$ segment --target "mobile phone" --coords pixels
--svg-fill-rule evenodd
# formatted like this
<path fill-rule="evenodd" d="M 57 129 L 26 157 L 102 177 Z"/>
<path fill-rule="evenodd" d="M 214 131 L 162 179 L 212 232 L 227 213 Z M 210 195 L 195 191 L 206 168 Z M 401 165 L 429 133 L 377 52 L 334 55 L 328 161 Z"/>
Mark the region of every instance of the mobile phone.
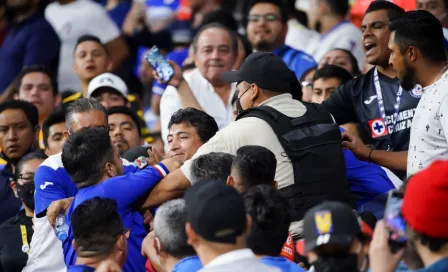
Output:
<path fill-rule="evenodd" d="M 403 193 L 396 190 L 391 190 L 389 193 L 385 211 L 384 216 L 385 225 L 388 232 L 388 242 L 392 252 L 396 252 L 400 249 L 405 247 L 407 242 L 405 234 L 406 228 L 406 223 L 402 215 L 401 210 L 403 199 Z"/>
<path fill-rule="evenodd" d="M 146 56 L 146 59 L 148 62 L 153 68 L 157 73 L 160 78 L 165 82 L 169 81 L 172 76 L 173 76 L 175 71 L 160 52 L 158 48 L 155 46 L 150 49 L 150 50 Z"/>

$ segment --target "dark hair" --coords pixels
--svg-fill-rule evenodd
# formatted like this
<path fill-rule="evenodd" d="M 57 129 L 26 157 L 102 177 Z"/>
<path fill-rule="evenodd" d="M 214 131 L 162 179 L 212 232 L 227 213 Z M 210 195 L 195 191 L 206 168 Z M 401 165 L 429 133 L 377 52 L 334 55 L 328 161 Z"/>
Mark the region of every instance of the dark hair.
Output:
<path fill-rule="evenodd" d="M 78 247 L 77 251 L 77 255 L 81 257 L 87 257 L 84 252 L 88 252 L 95 255 L 95 257 L 108 256 L 113 252 L 114 246 L 118 238 L 124 231 L 122 220 L 118 212 L 117 204 L 115 200 L 106 198 L 95 197 L 85 201 L 77 206 L 71 215 L 71 225 L 73 232 L 75 241 Z"/>
<path fill-rule="evenodd" d="M 200 28 L 193 40 L 193 46 L 194 52 L 197 52 L 198 46 L 198 41 L 200 36 L 205 30 L 213 28 L 221 29 L 225 31 L 229 34 L 230 38 L 231 46 L 231 50 L 235 53 L 233 54 L 237 54 L 238 50 L 238 40 L 237 35 L 236 33 L 225 26 L 219 23 L 211 23 Z"/>
<path fill-rule="evenodd" d="M 73 114 L 78 113 L 86 112 L 94 110 L 102 111 L 104 114 L 106 122 L 108 118 L 108 116 L 107 111 L 104 106 L 102 106 L 100 102 L 99 103 L 96 99 L 86 98 L 80 98 L 69 104 L 67 108 L 65 116 L 66 118 L 66 128 L 71 131 L 71 126 L 72 118 Z"/>
<path fill-rule="evenodd" d="M 351 64 L 353 68 L 353 70 L 351 73 L 354 77 L 358 76 L 362 74 L 358 65 L 357 59 L 355 57 L 351 51 L 345 49 L 339 48 L 334 48 L 327 52 L 336 51 L 340 51 L 345 53 L 349 58 Z"/>
<path fill-rule="evenodd" d="M 386 10 L 388 15 L 389 21 L 395 20 L 397 18 L 401 16 L 405 13 L 405 10 L 397 5 L 391 2 L 387 1 L 373 1 L 369 6 L 365 12 L 364 16 L 372 12 L 382 10 Z"/>
<path fill-rule="evenodd" d="M 22 110 L 33 128 L 37 127 L 39 123 L 38 122 L 38 108 L 31 103 L 23 100 L 10 100 L 0 104 L 0 115 L 3 111 L 12 109 L 15 110 Z"/>
<path fill-rule="evenodd" d="M 51 70 L 42 65 L 31 65 L 29 66 L 25 66 L 20 73 L 17 78 L 18 85 L 17 88 L 20 92 L 20 86 L 22 85 L 22 81 L 24 77 L 28 74 L 37 72 L 45 74 L 49 79 L 53 91 L 53 95 L 55 96 L 59 93 L 58 88 L 57 80 Z"/>
<path fill-rule="evenodd" d="M 244 200 L 247 214 L 252 217 L 252 226 L 247 239 L 247 246 L 257 255 L 279 256 L 283 246 L 287 239 L 289 228 L 291 221 L 291 217 L 286 199 L 282 197 L 279 191 L 271 186 L 265 185 L 259 185 L 249 189 L 244 195 Z"/>
<path fill-rule="evenodd" d="M 65 112 L 63 108 L 60 108 L 50 114 L 44 122 L 42 127 L 43 139 L 44 146 L 48 148 L 48 140 L 50 127 L 56 124 L 63 123 L 65 124 Z"/>
<path fill-rule="evenodd" d="M 233 15 L 231 12 L 220 9 L 219 9 L 205 14 L 201 24 L 199 28 L 201 28 L 209 24 L 216 23 L 218 23 L 224 26 L 228 29 L 232 31 L 237 32 L 238 30 L 238 24 Z"/>
<path fill-rule="evenodd" d="M 276 158 L 273 152 L 266 148 L 261 146 L 248 145 L 239 148 L 236 153 L 236 156 L 232 164 L 232 169 L 236 170 L 238 173 L 242 183 L 245 187 L 247 189 L 261 184 L 273 186 L 274 184 L 277 162 Z"/>
<path fill-rule="evenodd" d="M 428 247 L 431 252 L 436 253 L 441 250 L 441 249 L 444 245 L 448 243 L 448 239 L 444 238 L 437 238 L 428 236 L 424 234 L 418 232 L 413 229 L 412 228 L 412 227 L 408 225 L 407 227 L 406 234 L 408 238 L 411 242 L 415 242 L 416 240 L 420 240 L 421 244 L 427 247 Z"/>
<path fill-rule="evenodd" d="M 202 111 L 198 110 L 194 108 L 184 108 L 186 109 L 181 109 L 175 112 L 171 117 L 170 121 L 168 125 L 168 129 L 171 129 L 172 125 L 184 123 L 191 126 L 195 127 L 198 135 L 202 142 L 205 143 L 215 135 L 219 131 L 218 126 L 216 122 L 213 117 Z"/>
<path fill-rule="evenodd" d="M 285 23 L 288 21 L 288 8 L 287 4 L 285 0 L 255 0 L 251 1 L 248 7 L 246 17 L 250 12 L 250 11 L 256 4 L 263 3 L 271 4 L 279 8 L 280 12 L 281 20 L 284 24 Z"/>
<path fill-rule="evenodd" d="M 114 114 L 123 114 L 129 116 L 133 121 L 134 122 L 137 129 L 140 137 L 142 136 L 141 133 L 141 125 L 139 119 L 139 118 L 129 107 L 123 106 L 114 106 L 116 107 L 111 107 L 111 108 L 107 110 L 108 114 L 108 116 L 110 116 Z"/>
<path fill-rule="evenodd" d="M 70 135 L 64 144 L 61 157 L 63 165 L 73 181 L 80 187 L 84 187 L 96 184 L 100 181 L 103 175 L 105 164 L 114 161 L 114 149 L 110 138 L 108 129 L 101 127 L 94 127 L 92 128 L 84 128 L 77 132 Z"/>
<path fill-rule="evenodd" d="M 72 52 L 76 52 L 77 48 L 81 43 L 89 41 L 98 43 L 106 52 L 107 55 L 108 53 L 107 49 L 105 46 L 97 36 L 91 35 L 86 34 L 79 37 L 74 48 L 74 51 Z"/>
<path fill-rule="evenodd" d="M 329 7 L 332 12 L 333 13 L 340 16 L 345 17 L 347 14 L 350 8 L 349 0 L 325 0 L 325 1 Z"/>
<path fill-rule="evenodd" d="M 234 155 L 222 152 L 211 152 L 200 156 L 193 160 L 191 167 L 191 171 L 192 181 L 194 182 L 206 180 L 219 180 L 225 183 L 231 171 L 232 163 L 235 157 Z"/>
<path fill-rule="evenodd" d="M 340 85 L 342 85 L 353 78 L 353 76 L 345 69 L 341 67 L 333 65 L 326 65 L 320 69 L 317 70 L 313 77 L 313 85 L 316 80 L 323 78 L 324 79 L 332 78 L 336 78 L 340 81 Z"/>
<path fill-rule="evenodd" d="M 24 164 L 29 161 L 32 160 L 37 159 L 44 160 L 48 158 L 47 154 L 46 156 L 41 150 L 39 151 L 37 151 L 28 153 L 22 157 L 19 161 L 16 166 L 16 170 L 15 175 L 16 176 L 15 180 L 17 180 L 18 176 L 21 172 Z"/>
<path fill-rule="evenodd" d="M 390 31 L 395 32 L 394 40 L 403 54 L 408 47 L 413 46 L 419 49 L 425 58 L 433 62 L 437 62 L 446 61 L 446 58 L 444 46 L 444 37 L 442 27 L 440 21 L 435 16 L 428 12 L 423 10 L 419 10 L 415 11 L 409 11 L 399 18 L 390 22 L 389 25 Z"/>
<path fill-rule="evenodd" d="M 314 66 L 310 68 L 303 72 L 300 79 L 299 80 L 300 83 L 304 81 L 306 76 L 311 72 L 314 70 L 317 70 L 317 66 Z"/>

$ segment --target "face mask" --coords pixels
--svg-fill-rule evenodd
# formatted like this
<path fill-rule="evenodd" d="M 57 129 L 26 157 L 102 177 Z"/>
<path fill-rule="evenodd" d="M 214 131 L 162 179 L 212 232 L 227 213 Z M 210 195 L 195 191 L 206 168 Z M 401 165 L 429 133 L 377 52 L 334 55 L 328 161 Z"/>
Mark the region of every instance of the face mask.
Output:
<path fill-rule="evenodd" d="M 357 254 L 347 254 L 349 255 L 334 257 L 325 257 L 327 258 L 320 257 L 312 264 L 314 267 L 316 272 L 358 272 L 357 261 Z"/>
<path fill-rule="evenodd" d="M 25 185 L 21 185 L 17 184 L 17 194 L 20 200 L 29 208 L 33 210 L 34 210 L 34 200 L 35 184 L 32 182 L 28 183 L 23 184 Z"/>
<path fill-rule="evenodd" d="M 237 113 L 238 115 L 242 113 L 244 111 L 241 104 L 240 99 L 241 98 L 237 98 L 236 101 L 236 105 Z"/>

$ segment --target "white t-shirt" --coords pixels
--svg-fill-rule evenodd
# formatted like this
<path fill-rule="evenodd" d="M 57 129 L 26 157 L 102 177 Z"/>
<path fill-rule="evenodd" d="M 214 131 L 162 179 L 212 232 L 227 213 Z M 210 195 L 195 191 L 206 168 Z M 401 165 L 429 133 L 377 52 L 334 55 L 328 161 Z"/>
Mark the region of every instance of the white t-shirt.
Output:
<path fill-rule="evenodd" d="M 414 118 L 412 123 L 408 156 L 407 167 L 407 171 L 408 177 L 429 166 L 433 161 L 441 159 L 448 160 L 448 143 L 447 139 L 448 131 L 448 72 L 445 72 L 441 79 L 429 86 L 423 89 L 422 96 L 415 112 Z"/>
<path fill-rule="evenodd" d="M 79 77 L 74 73 L 72 68 L 73 64 L 73 54 L 76 43 L 79 37 L 87 34 L 96 36 L 105 44 L 119 37 L 120 33 L 119 29 L 109 17 L 104 8 L 100 5 L 89 0 L 77 0 L 73 2 L 65 5 L 58 4 L 60 2 L 54 2 L 48 5 L 45 11 L 45 17 L 53 27 L 57 33 L 61 41 L 61 45 L 58 76 L 59 89 L 63 91 L 70 88 L 74 91 L 78 91 L 81 87 Z"/>
<path fill-rule="evenodd" d="M 233 108 L 231 102 L 236 90 L 236 83 L 232 84 L 228 102 L 225 105 L 219 95 L 214 90 L 213 86 L 203 77 L 198 69 L 195 69 L 189 73 L 184 75 L 184 77 L 197 101 L 204 111 L 215 119 L 218 125 L 219 129 L 226 127 L 229 123 L 233 121 Z M 160 104 L 160 110 L 161 130 L 162 138 L 167 146 L 168 125 L 172 115 L 178 110 L 184 108 L 177 93 L 177 89 L 171 86 L 168 86 L 162 96 Z"/>
<path fill-rule="evenodd" d="M 321 35 L 317 32 L 310 29 L 301 24 L 295 19 L 290 19 L 288 22 L 288 30 L 285 42 L 285 44 L 290 46 L 295 49 L 300 50 L 310 55 L 314 53 L 316 46 L 318 46 Z"/>
<path fill-rule="evenodd" d="M 357 60 L 360 71 L 364 66 L 365 58 L 364 53 L 362 48 L 362 44 L 361 40 L 362 36 L 360 29 L 348 21 L 344 21 L 339 24 L 332 29 L 326 34 L 322 35 L 318 45 L 314 48 L 314 52 L 312 54 L 317 63 L 326 53 L 332 49 L 336 48 L 345 49 L 352 52 L 352 53 Z"/>

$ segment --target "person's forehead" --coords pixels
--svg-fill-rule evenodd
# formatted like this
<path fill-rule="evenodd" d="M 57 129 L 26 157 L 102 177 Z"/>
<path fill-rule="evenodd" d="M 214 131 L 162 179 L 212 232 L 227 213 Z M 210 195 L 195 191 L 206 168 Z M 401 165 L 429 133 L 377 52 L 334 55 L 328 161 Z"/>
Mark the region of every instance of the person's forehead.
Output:
<path fill-rule="evenodd" d="M 334 58 L 343 58 L 348 59 L 349 57 L 346 53 L 340 50 L 332 50 L 328 52 L 325 56 L 326 57 L 331 58 L 329 57 Z"/>
<path fill-rule="evenodd" d="M 431 3 L 434 4 L 438 4 L 443 3 L 444 0 L 417 0 L 417 3 L 422 4 L 427 4 Z"/>
<path fill-rule="evenodd" d="M 102 123 L 103 125 L 107 121 L 104 112 L 103 112 L 99 110 L 88 110 L 90 111 L 78 112 L 77 112 L 72 115 L 72 119 L 76 122 L 90 123 L 95 124 Z"/>
<path fill-rule="evenodd" d="M 49 129 L 50 134 L 55 134 L 61 132 L 65 129 L 65 122 L 58 122 L 60 123 L 56 123 L 50 126 Z"/>
<path fill-rule="evenodd" d="M 179 132 L 184 132 L 192 134 L 197 134 L 197 127 L 193 126 L 190 124 L 186 122 L 184 122 L 177 124 L 173 124 L 170 129 L 170 134 L 181 133 Z"/>
<path fill-rule="evenodd" d="M 132 118 L 128 115 L 123 113 L 113 113 L 115 114 L 111 114 L 108 116 L 108 120 L 109 124 L 114 123 L 131 122 L 132 124 L 136 124 L 135 123 Z"/>
<path fill-rule="evenodd" d="M 29 122 L 23 110 L 21 109 L 7 109 L 0 113 L 0 121 L 1 123 L 10 122 L 16 123 L 23 122 Z"/>
<path fill-rule="evenodd" d="M 255 14 L 260 14 L 260 15 L 268 13 L 272 13 L 280 15 L 280 9 L 276 5 L 269 3 L 260 3 L 256 4 L 251 8 L 249 13 L 250 15 Z"/>
<path fill-rule="evenodd" d="M 198 47 L 212 46 L 229 45 L 230 43 L 231 38 L 229 32 L 221 28 L 210 28 L 205 30 L 200 34 L 200 35 L 198 39 Z"/>
<path fill-rule="evenodd" d="M 329 77 L 327 78 L 320 78 L 313 82 L 313 87 L 320 86 L 327 88 L 334 87 L 338 87 L 340 84 L 340 79 L 336 77 Z"/>
<path fill-rule="evenodd" d="M 383 9 L 384 10 L 379 10 L 373 11 L 368 13 L 363 17 L 362 24 L 363 25 L 371 24 L 375 22 L 382 22 L 387 24 L 389 22 L 388 11 Z"/>
<path fill-rule="evenodd" d="M 50 79 L 48 75 L 42 72 L 29 72 L 31 73 L 27 73 L 22 79 L 22 84 L 31 83 L 37 83 L 35 82 L 42 83 L 50 83 Z"/>
<path fill-rule="evenodd" d="M 100 50 L 105 51 L 105 50 L 98 42 L 94 41 L 85 41 L 81 43 L 76 47 L 76 52 L 87 51 Z"/>

